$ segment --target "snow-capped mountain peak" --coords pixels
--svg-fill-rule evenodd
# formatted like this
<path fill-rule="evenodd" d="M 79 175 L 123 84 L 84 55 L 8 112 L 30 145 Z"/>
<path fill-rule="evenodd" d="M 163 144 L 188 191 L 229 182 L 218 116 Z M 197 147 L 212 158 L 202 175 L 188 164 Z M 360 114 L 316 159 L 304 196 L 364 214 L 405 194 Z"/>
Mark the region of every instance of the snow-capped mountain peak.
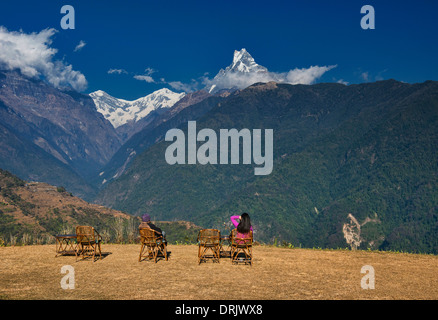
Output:
<path fill-rule="evenodd" d="M 264 67 L 257 64 L 254 59 L 247 51 L 244 47 L 239 51 L 235 50 L 234 52 L 233 61 L 232 65 L 226 68 L 226 71 L 231 72 L 268 72 L 267 68 Z"/>
<path fill-rule="evenodd" d="M 234 52 L 232 64 L 225 68 L 220 70 L 216 76 L 211 80 L 209 85 L 207 85 L 206 89 L 209 93 L 213 93 L 222 89 L 242 88 L 251 84 L 251 78 L 257 78 L 257 75 L 260 75 L 268 73 L 268 69 L 256 63 L 254 59 L 244 47 L 240 51 L 236 50 Z"/>
<path fill-rule="evenodd" d="M 96 106 L 96 108 L 106 119 L 110 121 L 115 128 L 127 123 L 129 121 L 135 122 L 147 116 L 151 112 L 158 109 L 171 107 L 182 98 L 185 96 L 185 93 L 176 93 L 166 88 L 163 88 L 148 95 L 132 101 L 116 98 L 101 90 L 98 90 L 89 94 Z"/>

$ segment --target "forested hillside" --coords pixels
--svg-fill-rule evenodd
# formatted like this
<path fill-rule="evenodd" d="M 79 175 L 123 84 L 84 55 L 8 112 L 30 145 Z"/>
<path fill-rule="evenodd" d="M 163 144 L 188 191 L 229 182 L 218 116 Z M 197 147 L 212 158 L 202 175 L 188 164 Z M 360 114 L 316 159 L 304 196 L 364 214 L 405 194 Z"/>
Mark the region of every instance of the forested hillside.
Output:
<path fill-rule="evenodd" d="M 101 192 L 97 199 L 100 203 L 134 214 L 147 210 L 161 220 L 179 219 L 192 221 L 201 226 L 226 228 L 231 214 L 250 213 L 256 232 L 256 237 L 263 241 L 286 241 L 296 246 L 347 247 L 343 226 L 349 222 L 348 214 L 354 216 L 360 226 L 359 247 L 438 253 L 437 233 L 438 229 L 437 159 L 438 83 L 430 81 L 419 84 L 409 84 L 390 80 L 349 86 L 339 84 L 291 85 L 270 83 L 254 85 L 220 102 L 210 111 L 197 121 L 197 129 L 210 128 L 216 131 L 226 128 L 274 129 L 274 170 L 268 176 L 254 176 L 254 165 L 168 165 L 165 160 L 165 151 L 171 142 L 158 143 L 138 156 L 126 172 Z M 178 126 L 187 132 L 187 122 Z"/>

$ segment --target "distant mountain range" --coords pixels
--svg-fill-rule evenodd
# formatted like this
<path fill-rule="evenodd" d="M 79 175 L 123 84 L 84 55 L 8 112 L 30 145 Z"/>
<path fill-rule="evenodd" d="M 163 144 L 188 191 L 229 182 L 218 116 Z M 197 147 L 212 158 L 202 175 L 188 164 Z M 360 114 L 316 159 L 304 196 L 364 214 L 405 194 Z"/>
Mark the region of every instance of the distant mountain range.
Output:
<path fill-rule="evenodd" d="M 229 216 L 249 212 L 253 220 L 256 238 L 264 242 L 285 241 L 297 246 L 318 247 L 347 247 L 347 233 L 355 228 L 358 248 L 384 249 L 438 253 L 438 150 L 438 82 L 429 81 L 421 84 L 407 84 L 392 80 L 348 86 L 340 84 L 292 85 L 274 83 L 256 84 L 218 101 L 201 116 L 196 118 L 198 131 L 205 127 L 214 130 L 237 128 L 259 129 L 270 128 L 274 130 L 274 170 L 269 176 L 254 176 L 252 165 L 168 165 L 165 160 L 165 152 L 170 142 L 157 142 L 134 158 L 128 168 L 101 191 L 96 199 L 98 203 L 134 214 L 148 212 L 160 219 L 168 220 L 175 219 L 189 220 L 201 225 L 223 229 L 229 221 Z M 184 110 L 197 109 L 213 98 L 209 98 Z M 177 126 L 187 132 L 187 124 L 185 120 Z"/>
<path fill-rule="evenodd" d="M 159 114 L 164 112 L 173 106 L 185 96 L 186 92 L 178 93 L 174 92 L 166 88 L 163 88 L 141 98 L 131 101 L 114 97 L 102 90 L 98 90 L 89 94 L 96 106 L 97 111 L 101 113 L 113 126 L 119 134 L 123 142 L 127 140 L 133 135 L 145 127 L 149 122 L 145 119 L 155 111 Z M 212 95 L 226 96 L 236 90 L 246 87 L 250 84 L 251 78 L 257 79 L 257 75 L 263 75 L 268 73 L 268 69 L 257 64 L 254 59 L 245 48 L 234 52 L 232 64 L 224 69 L 221 69 L 217 74 L 203 90 Z"/>
<path fill-rule="evenodd" d="M 101 170 L 97 176 L 90 182 L 98 188 L 104 187 L 106 183 L 117 178 L 128 168 L 132 161 L 136 156 L 163 139 L 168 130 L 190 120 L 194 120 L 202 116 L 217 104 L 223 98 L 219 96 L 213 96 L 202 90 L 192 93 L 188 93 L 174 105 L 163 113 L 159 114 L 155 112 L 139 121 L 142 125 L 142 129 L 135 133 L 123 144 L 112 158 Z"/>
<path fill-rule="evenodd" d="M 168 89 L 160 89 L 151 94 L 133 101 L 129 101 L 115 98 L 101 90 L 90 93 L 96 105 L 97 111 L 103 114 L 113 125 L 124 145 L 119 150 L 93 181 L 94 185 L 101 187 L 106 183 L 120 176 L 129 165 L 134 157 L 157 142 L 163 139 L 166 132 L 171 128 L 189 120 L 194 120 L 201 116 L 213 107 L 220 99 L 238 91 L 240 87 L 245 86 L 250 77 L 255 77 L 259 74 L 268 72 L 267 68 L 258 65 L 245 48 L 234 52 L 232 65 L 220 70 L 209 85 L 202 90 L 189 93 L 175 93 Z M 230 77 L 234 79 L 244 78 L 244 83 L 238 83 L 239 87 L 229 84 Z M 175 116 L 184 109 L 193 105 L 193 107 L 168 122 L 167 121 Z M 206 101 L 200 103 L 208 97 L 214 97 Z"/>
<path fill-rule="evenodd" d="M 258 65 L 246 50 L 234 51 L 233 63 L 218 73 L 203 90 L 186 93 L 175 93 L 168 89 L 162 89 L 134 101 L 115 98 L 100 90 L 87 95 L 73 91 L 56 89 L 43 81 L 28 78 L 16 71 L 0 71 L 0 168 L 9 171 L 33 186 L 38 181 L 65 188 L 75 196 L 137 216 L 147 211 L 157 220 L 179 220 L 190 221 L 200 226 L 229 230 L 229 215 L 250 212 L 257 240 L 264 242 L 284 241 L 297 246 L 352 247 L 438 253 L 438 144 L 438 83 L 433 81 L 411 84 L 390 80 L 353 85 L 326 83 L 310 85 L 290 85 L 277 81 L 253 83 L 254 79 L 262 79 L 271 74 L 265 67 Z M 265 176 L 254 176 L 254 165 L 169 165 L 165 160 L 165 150 L 171 143 L 163 140 L 167 131 L 177 127 L 187 133 L 187 121 L 196 121 L 198 131 L 206 127 L 218 133 L 220 129 L 274 129 L 274 164 L 272 174 Z M 6 192 L 9 187 L 5 183 L 3 203 L 13 204 L 15 196 Z"/>

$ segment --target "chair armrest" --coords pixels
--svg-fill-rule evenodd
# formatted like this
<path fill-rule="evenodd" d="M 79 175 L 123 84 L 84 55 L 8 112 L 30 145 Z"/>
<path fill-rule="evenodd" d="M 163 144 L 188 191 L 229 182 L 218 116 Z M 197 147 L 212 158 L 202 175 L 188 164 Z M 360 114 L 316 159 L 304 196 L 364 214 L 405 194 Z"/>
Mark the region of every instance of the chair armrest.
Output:
<path fill-rule="evenodd" d="M 163 236 L 163 234 L 153 229 L 150 230 L 153 230 L 156 235 L 160 238 L 164 237 Z"/>
<path fill-rule="evenodd" d="M 97 230 L 94 230 L 97 238 L 101 241 L 104 239 L 102 237 Z"/>

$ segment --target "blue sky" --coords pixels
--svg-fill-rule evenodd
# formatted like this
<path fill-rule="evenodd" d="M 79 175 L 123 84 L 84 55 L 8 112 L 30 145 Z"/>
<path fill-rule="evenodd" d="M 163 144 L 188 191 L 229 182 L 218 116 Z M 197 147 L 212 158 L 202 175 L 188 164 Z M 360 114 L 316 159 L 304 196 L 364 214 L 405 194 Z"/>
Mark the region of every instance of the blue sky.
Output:
<path fill-rule="evenodd" d="M 81 89 L 85 94 L 100 89 L 116 97 L 132 100 L 148 94 L 163 87 L 171 88 L 170 82 L 190 83 L 203 77 L 214 77 L 218 70 L 231 64 L 234 50 L 247 49 L 257 63 L 274 72 L 285 72 L 297 68 L 337 65 L 325 73 L 316 82 L 332 82 L 343 81 L 351 84 L 392 78 L 398 80 L 412 83 L 438 79 L 438 43 L 437 39 L 438 23 L 438 1 L 379 1 L 357 0 L 335 1 L 227 1 L 214 1 L 80 0 L 16 0 L 0 2 L 0 24 L 9 32 L 38 33 L 45 29 L 56 29 L 49 47 L 58 50 L 51 60 L 59 61 L 79 72 L 86 78 L 87 86 Z M 361 15 L 360 10 L 363 5 L 371 5 L 375 8 L 376 26 L 375 30 L 363 30 L 360 26 Z M 75 30 L 63 30 L 59 24 L 63 16 L 60 12 L 62 5 L 72 5 L 75 10 Z M 149 76 L 155 79 L 153 83 L 140 80 L 140 76 Z M 74 50 L 81 42 L 86 43 L 81 49 Z"/>

